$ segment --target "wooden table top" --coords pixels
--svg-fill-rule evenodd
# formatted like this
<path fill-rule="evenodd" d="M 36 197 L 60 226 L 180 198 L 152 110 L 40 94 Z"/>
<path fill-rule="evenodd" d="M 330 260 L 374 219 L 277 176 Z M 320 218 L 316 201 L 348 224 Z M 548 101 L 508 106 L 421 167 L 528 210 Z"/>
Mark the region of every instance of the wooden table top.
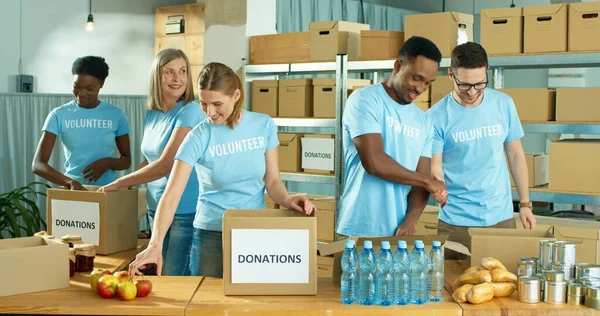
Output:
<path fill-rule="evenodd" d="M 511 297 L 501 298 L 495 298 L 491 301 L 480 305 L 475 305 L 468 303 L 461 303 L 459 304 L 463 311 L 463 316 L 490 316 L 494 315 L 511 316 L 538 316 L 569 316 L 600 315 L 600 311 L 588 308 L 584 306 L 558 305 L 554 305 L 545 303 L 531 304 L 523 303 L 518 300 L 518 293 L 515 292 Z M 445 284 L 448 291 L 451 291 L 451 284 L 470 264 L 465 261 L 447 261 L 445 267 L 445 272 L 446 280 Z"/>
<path fill-rule="evenodd" d="M 275 315 L 374 315 L 405 315 L 409 316 L 434 315 L 438 316 L 445 315 L 463 315 L 460 307 L 452 301 L 450 294 L 446 293 L 444 302 L 421 305 L 395 306 L 384 307 L 380 306 L 344 305 L 340 303 L 340 289 L 334 285 L 331 279 L 318 279 L 318 294 L 314 296 L 223 296 L 223 279 L 205 278 L 186 310 L 186 315 L 200 315 L 204 316 L 215 315 L 226 315 L 230 316 L 239 315 L 260 315 L 264 316 Z"/>

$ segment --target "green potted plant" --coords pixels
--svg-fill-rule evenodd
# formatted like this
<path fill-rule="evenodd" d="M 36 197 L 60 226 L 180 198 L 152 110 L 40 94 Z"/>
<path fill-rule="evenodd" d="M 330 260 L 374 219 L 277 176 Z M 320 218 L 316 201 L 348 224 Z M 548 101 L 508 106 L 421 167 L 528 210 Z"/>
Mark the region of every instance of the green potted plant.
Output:
<path fill-rule="evenodd" d="M 8 237 L 13 238 L 31 236 L 36 232 L 46 229 L 46 223 L 41 216 L 39 209 L 35 202 L 39 196 L 46 196 L 45 192 L 35 190 L 35 185 L 41 185 L 48 189 L 50 187 L 46 184 L 38 182 L 32 182 L 26 186 L 18 188 L 12 191 L 6 193 L 0 194 L 0 239 Z"/>

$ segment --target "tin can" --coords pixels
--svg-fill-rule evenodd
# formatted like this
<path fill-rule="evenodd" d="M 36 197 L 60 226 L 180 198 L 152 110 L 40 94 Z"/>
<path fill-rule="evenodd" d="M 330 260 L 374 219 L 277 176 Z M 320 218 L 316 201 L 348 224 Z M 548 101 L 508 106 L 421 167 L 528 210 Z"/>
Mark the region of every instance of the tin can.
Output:
<path fill-rule="evenodd" d="M 575 277 L 578 281 L 581 277 L 582 271 L 583 268 L 591 265 L 592 264 L 584 263 L 579 263 L 575 264 Z"/>
<path fill-rule="evenodd" d="M 564 279 L 567 281 L 574 279 L 574 276 L 575 266 L 562 263 L 556 263 L 552 266 L 554 271 L 563 272 L 564 274 Z"/>
<path fill-rule="evenodd" d="M 579 284 L 568 283 L 567 286 L 567 296 L 584 296 L 585 294 L 585 288 L 583 285 Z"/>
<path fill-rule="evenodd" d="M 596 286 L 594 287 L 589 287 L 587 290 L 586 297 L 600 300 L 600 287 Z"/>
<path fill-rule="evenodd" d="M 578 275 L 580 279 L 584 277 L 600 278 L 600 265 L 593 265 L 589 265 L 581 266 L 580 268 L 579 275 Z"/>
<path fill-rule="evenodd" d="M 539 267 L 540 270 L 551 270 L 554 259 L 555 243 L 554 241 L 546 240 L 541 240 L 540 243 Z"/>
<path fill-rule="evenodd" d="M 552 282 L 564 282 L 565 280 L 564 273 L 560 271 L 550 271 L 545 274 L 546 278 L 547 281 Z"/>
<path fill-rule="evenodd" d="M 574 242 L 564 241 L 555 241 L 554 263 L 561 263 L 572 266 L 576 264 L 576 245 Z"/>
<path fill-rule="evenodd" d="M 548 281 L 546 289 L 546 298 L 545 302 L 549 304 L 554 304 L 556 305 L 565 304 L 566 300 L 566 290 L 567 292 L 566 282 L 562 281 L 563 282 L 556 282 Z"/>
<path fill-rule="evenodd" d="M 519 301 L 525 303 L 534 304 L 540 302 L 541 286 L 541 282 L 539 278 L 535 277 L 523 277 L 518 279 L 518 295 Z"/>
<path fill-rule="evenodd" d="M 584 304 L 586 307 L 598 310 L 600 309 L 600 299 L 591 298 L 586 296 L 584 300 L 585 300 L 585 302 Z"/>
<path fill-rule="evenodd" d="M 537 272 L 537 261 L 524 261 L 522 260 L 517 263 L 517 277 L 525 277 L 534 276 Z"/>
<path fill-rule="evenodd" d="M 570 305 L 577 306 L 584 305 L 584 296 L 578 296 L 568 295 L 567 298 L 567 304 Z"/>

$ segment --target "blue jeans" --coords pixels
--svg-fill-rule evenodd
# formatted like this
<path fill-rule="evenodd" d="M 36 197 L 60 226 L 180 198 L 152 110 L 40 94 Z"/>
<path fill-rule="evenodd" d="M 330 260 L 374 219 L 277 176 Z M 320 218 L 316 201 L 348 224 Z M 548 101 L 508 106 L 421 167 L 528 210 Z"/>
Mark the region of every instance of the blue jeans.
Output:
<path fill-rule="evenodd" d="M 223 265 L 222 232 L 218 231 L 212 231 L 195 228 L 194 229 L 192 248 L 190 256 L 190 270 L 192 276 L 200 276 L 222 278 L 223 276 Z"/>
<path fill-rule="evenodd" d="M 175 276 L 190 276 L 189 266 L 191 245 L 192 247 L 194 213 L 189 214 L 176 214 L 171 225 L 164 238 L 162 254 L 163 256 L 163 268 L 162 275 Z M 154 212 L 149 212 L 150 222 L 151 228 L 154 220 Z"/>

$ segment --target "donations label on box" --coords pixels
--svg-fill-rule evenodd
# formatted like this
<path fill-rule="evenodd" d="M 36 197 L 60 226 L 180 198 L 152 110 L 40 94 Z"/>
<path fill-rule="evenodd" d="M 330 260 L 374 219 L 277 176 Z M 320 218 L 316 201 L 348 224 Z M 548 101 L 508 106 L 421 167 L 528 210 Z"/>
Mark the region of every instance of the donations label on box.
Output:
<path fill-rule="evenodd" d="M 231 283 L 309 283 L 309 256 L 310 234 L 308 229 L 231 229 Z"/>
<path fill-rule="evenodd" d="M 61 236 L 69 234 L 80 235 L 85 243 L 92 244 L 98 246 L 100 242 L 100 207 L 98 203 L 92 202 L 63 200 L 51 199 L 52 213 L 52 234 L 56 236 Z"/>

